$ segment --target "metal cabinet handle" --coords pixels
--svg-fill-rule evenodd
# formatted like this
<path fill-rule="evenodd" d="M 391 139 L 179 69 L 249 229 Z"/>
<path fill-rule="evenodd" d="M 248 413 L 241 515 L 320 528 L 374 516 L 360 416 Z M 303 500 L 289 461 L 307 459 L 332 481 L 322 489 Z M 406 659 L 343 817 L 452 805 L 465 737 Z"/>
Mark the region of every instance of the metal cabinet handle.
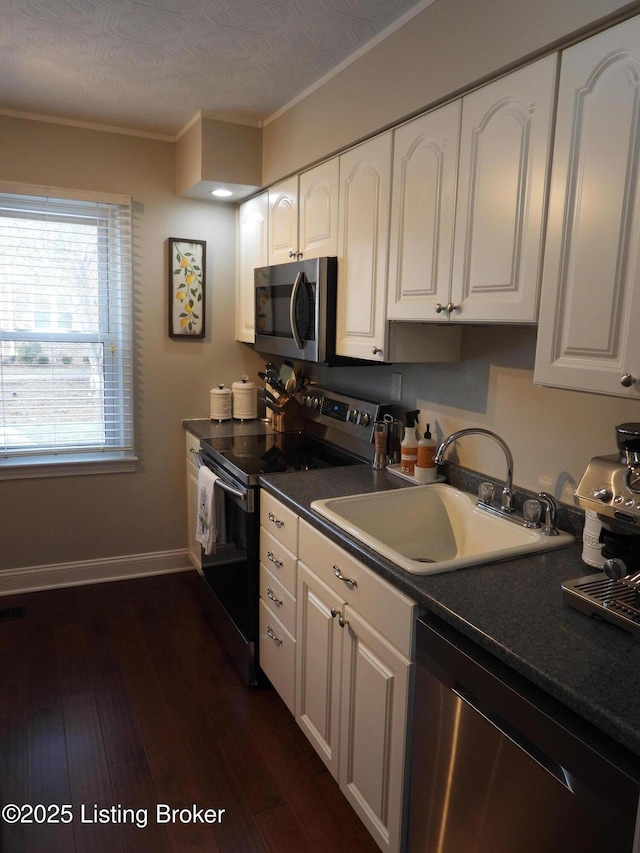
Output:
<path fill-rule="evenodd" d="M 276 558 L 271 550 L 268 550 L 267 555 L 267 559 L 275 565 L 278 569 L 282 568 L 283 564 L 284 563 Z"/>
<path fill-rule="evenodd" d="M 382 349 L 377 347 L 378 346 L 373 346 L 372 349 L 372 354 L 376 355 L 378 354 L 382 354 L 383 352 L 383 350 Z"/>
<path fill-rule="evenodd" d="M 267 592 L 267 597 L 278 607 L 283 606 L 283 600 L 276 597 L 271 587 L 268 587 Z"/>
<path fill-rule="evenodd" d="M 277 646 L 281 645 L 283 643 L 282 639 L 275 635 L 271 626 L 269 624 L 267 627 L 267 633 L 268 637 L 272 639 Z"/>
<path fill-rule="evenodd" d="M 348 623 L 344 619 L 343 615 L 339 611 L 334 608 L 330 610 L 332 618 L 338 617 L 339 626 L 343 628 Z"/>
<path fill-rule="evenodd" d="M 456 305 L 451 301 L 444 307 L 440 302 L 436 303 L 435 308 L 436 313 L 440 313 L 444 312 L 451 313 L 455 310 L 459 309 L 462 306 Z"/>
<path fill-rule="evenodd" d="M 270 511 L 268 514 L 268 519 L 276 525 L 276 527 L 281 528 L 285 525 L 284 521 L 276 518 L 274 514 Z"/>
<path fill-rule="evenodd" d="M 634 376 L 626 372 L 620 379 L 620 384 L 624 387 L 631 387 L 635 384 L 636 380 Z"/>
<path fill-rule="evenodd" d="M 342 581 L 346 584 L 352 587 L 357 587 L 357 582 L 355 578 L 348 578 L 343 575 L 339 567 L 334 564 L 333 567 L 335 577 Z"/>

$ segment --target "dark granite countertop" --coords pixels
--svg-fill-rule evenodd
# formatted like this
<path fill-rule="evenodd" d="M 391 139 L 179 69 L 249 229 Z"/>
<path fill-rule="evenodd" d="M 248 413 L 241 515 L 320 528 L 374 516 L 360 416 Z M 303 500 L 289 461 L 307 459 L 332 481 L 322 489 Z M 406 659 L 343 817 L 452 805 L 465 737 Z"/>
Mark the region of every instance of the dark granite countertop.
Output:
<path fill-rule="evenodd" d="M 365 547 L 309 508 L 312 500 L 410 486 L 387 471 L 375 472 L 366 465 L 306 472 L 303 477 L 298 473 L 279 473 L 260 478 L 265 488 L 336 543 L 415 600 L 423 610 L 439 616 L 626 748 L 640 757 L 640 644 L 621 628 L 591 618 L 564 605 L 560 585 L 562 580 L 595 573 L 581 560 L 581 544 L 541 554 L 430 576 L 411 575 Z"/>
<path fill-rule="evenodd" d="M 231 419 L 224 421 L 215 421 L 208 418 L 196 418 L 182 420 L 182 427 L 199 439 L 208 439 L 213 437 L 228 438 L 249 435 L 272 434 L 274 430 L 269 419 L 254 419 L 243 421 Z"/>

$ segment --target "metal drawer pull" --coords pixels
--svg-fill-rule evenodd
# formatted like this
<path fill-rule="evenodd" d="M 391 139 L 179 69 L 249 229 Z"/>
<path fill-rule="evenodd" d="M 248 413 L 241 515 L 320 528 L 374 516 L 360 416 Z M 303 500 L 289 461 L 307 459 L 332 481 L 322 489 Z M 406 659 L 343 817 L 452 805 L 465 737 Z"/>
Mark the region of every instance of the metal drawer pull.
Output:
<path fill-rule="evenodd" d="M 278 607 L 283 606 L 283 600 L 276 597 L 271 587 L 268 587 L 267 592 L 267 597 Z"/>
<path fill-rule="evenodd" d="M 274 514 L 270 511 L 268 514 L 268 519 L 276 525 L 276 527 L 281 528 L 284 526 L 285 522 L 276 518 Z"/>
<path fill-rule="evenodd" d="M 274 634 L 272 627 L 269 624 L 267 627 L 267 634 L 274 642 L 277 646 L 281 645 L 283 643 L 282 639 L 281 639 Z"/>
<path fill-rule="evenodd" d="M 343 616 L 339 611 L 332 607 L 331 611 L 331 615 L 334 619 L 337 615 L 340 627 L 345 627 L 346 623 Z"/>
<path fill-rule="evenodd" d="M 283 562 L 275 558 L 274 553 L 270 550 L 268 550 L 267 555 L 267 559 L 273 563 L 278 569 L 283 567 Z"/>
<path fill-rule="evenodd" d="M 357 587 L 357 583 L 356 579 L 352 578 L 348 578 L 343 575 L 339 567 L 334 564 L 333 566 L 334 574 L 338 579 L 343 581 L 346 584 L 352 587 Z"/>

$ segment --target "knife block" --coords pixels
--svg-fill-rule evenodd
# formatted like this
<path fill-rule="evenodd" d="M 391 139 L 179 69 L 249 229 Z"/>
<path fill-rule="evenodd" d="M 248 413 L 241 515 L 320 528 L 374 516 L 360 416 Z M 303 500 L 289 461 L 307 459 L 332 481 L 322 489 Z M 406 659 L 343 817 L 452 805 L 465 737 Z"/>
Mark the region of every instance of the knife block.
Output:
<path fill-rule="evenodd" d="M 298 431 L 304 429 L 304 420 L 300 411 L 300 405 L 295 398 L 290 398 L 280 405 L 278 411 L 272 411 L 272 423 L 273 427 L 277 432 Z"/>

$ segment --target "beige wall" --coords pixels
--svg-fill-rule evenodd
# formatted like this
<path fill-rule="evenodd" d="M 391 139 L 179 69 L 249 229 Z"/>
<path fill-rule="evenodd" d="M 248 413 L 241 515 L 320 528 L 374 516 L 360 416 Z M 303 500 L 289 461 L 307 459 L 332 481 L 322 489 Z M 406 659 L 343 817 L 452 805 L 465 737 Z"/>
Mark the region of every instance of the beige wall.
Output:
<path fill-rule="evenodd" d="M 136 447 L 141 459 L 136 473 L 0 482 L 0 569 L 6 569 L 165 551 L 186 548 L 184 433 L 180 422 L 187 417 L 209 417 L 209 389 L 219 381 L 232 382 L 245 373 L 255 376 L 259 362 L 252 350 L 234 341 L 235 211 L 231 206 L 175 198 L 174 145 L 158 141 L 9 118 L 0 118 L 0 179 L 75 188 L 132 194 L 134 201 L 134 259 L 136 371 Z M 169 236 L 207 240 L 207 338 L 203 341 L 174 341 L 167 336 L 167 292 L 166 241 Z"/>
<path fill-rule="evenodd" d="M 638 8 L 640 4 L 610 0 L 437 0 L 433 4 L 392 35 L 265 128 L 263 144 L 263 183 L 270 184 L 282 177 L 447 98 L 500 71 L 548 49 L 558 41 L 630 7 Z"/>

